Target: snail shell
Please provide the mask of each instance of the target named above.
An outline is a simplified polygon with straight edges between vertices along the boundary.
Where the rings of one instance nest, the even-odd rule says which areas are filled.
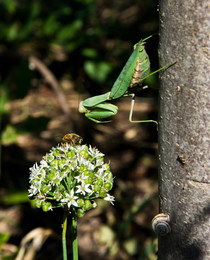
[[[170,233],[171,231],[170,222],[170,218],[169,214],[165,213],[161,213],[157,215],[152,219],[152,228],[154,232],[155,232],[157,236],[164,236]]]

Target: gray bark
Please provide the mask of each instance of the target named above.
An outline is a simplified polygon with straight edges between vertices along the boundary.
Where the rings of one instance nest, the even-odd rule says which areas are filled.
[[[160,97],[159,136],[159,157],[160,161],[159,176],[160,212],[169,213],[171,220],[171,233],[164,237],[159,238],[158,260],[163,260],[205,260],[210,259],[210,35],[210,0],[162,0],[160,3],[160,46],[159,50],[161,66],[175,62],[177,63],[164,72],[161,77]]]

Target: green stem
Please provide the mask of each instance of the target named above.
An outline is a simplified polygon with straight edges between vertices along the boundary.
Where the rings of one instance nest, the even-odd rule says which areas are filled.
[[[77,229],[77,219],[75,209],[73,209],[72,212],[72,227],[73,243],[73,260],[78,260],[78,244]]]
[[[67,253],[66,238],[67,222],[68,212],[64,210],[63,226],[62,233],[62,240],[63,256],[63,260],[67,260]]]

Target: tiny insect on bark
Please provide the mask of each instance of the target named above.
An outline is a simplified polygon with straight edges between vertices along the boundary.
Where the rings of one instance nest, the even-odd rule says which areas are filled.
[[[134,92],[136,87],[140,88],[144,79],[164,69],[168,68],[174,64],[167,65],[151,73],[150,72],[150,61],[144,45],[146,40],[153,36],[150,36],[140,41],[134,45],[134,49],[132,53],[115,82],[110,91],[104,94],[88,98],[85,100],[80,102],[79,109],[79,113],[85,113],[85,116],[91,120],[97,123],[106,123],[111,121],[105,119],[110,117],[116,115],[118,111],[118,107],[114,105],[107,102],[125,96],[132,96],[131,109],[130,108],[129,121],[131,122],[138,123],[149,122],[153,122],[157,124],[157,122],[153,120],[132,121],[133,108],[135,100]]]
[[[65,143],[69,143],[74,145],[78,145],[82,143],[83,139],[82,137],[74,133],[69,133],[65,135],[64,136],[62,139],[63,142]]]
[[[188,162],[184,155],[183,154],[179,154],[177,158],[177,161],[183,165],[186,165]]]

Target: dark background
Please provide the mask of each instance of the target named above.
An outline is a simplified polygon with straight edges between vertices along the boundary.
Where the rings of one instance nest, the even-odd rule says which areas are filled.
[[[54,0],[48,1],[0,0],[0,106],[1,128],[1,166],[0,189],[0,259],[14,259],[23,237],[36,228],[40,227],[38,234],[46,239],[39,250],[35,250],[36,259],[62,259],[61,236],[62,210],[58,209],[45,213],[40,209],[33,208],[27,196],[29,169],[37,161],[53,146],[60,142],[64,134],[74,132],[82,136],[85,143],[95,146],[106,155],[106,160],[110,162],[112,171],[115,178],[114,187],[111,193],[117,198],[114,206],[98,201],[98,207],[88,212],[78,223],[80,259],[123,259],[156,259],[156,240],[151,228],[151,220],[158,210],[157,181],[157,132],[155,124],[132,124],[128,122],[130,98],[124,97],[114,103],[119,107],[119,112],[110,124],[96,124],[78,112],[78,103],[87,97],[104,93],[110,89],[131,53],[134,44],[150,35],[158,32],[158,22],[157,1],[151,0],[122,1],[98,0]],[[146,82],[151,88],[138,93],[133,119],[157,119],[157,105],[158,87],[157,76],[152,76]],[[151,71],[158,68],[157,48],[158,42],[158,34],[147,41],[146,47],[151,63]],[[71,260],[71,236],[69,227],[69,258]],[[33,57],[37,57],[41,67],[32,62]],[[28,252],[32,250],[30,246],[31,239],[27,239]],[[42,65],[46,66],[47,71],[43,70]],[[55,90],[56,83],[60,88]]]

